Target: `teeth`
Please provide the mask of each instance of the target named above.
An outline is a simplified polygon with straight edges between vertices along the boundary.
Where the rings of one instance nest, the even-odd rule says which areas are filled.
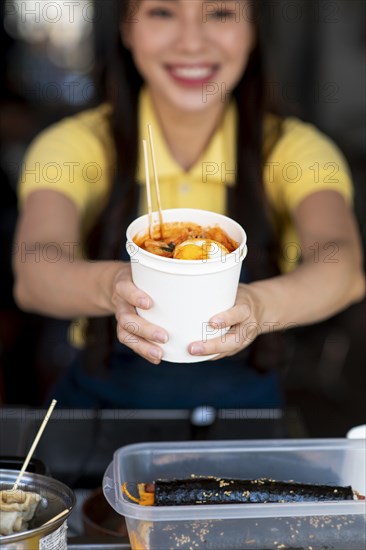
[[[197,80],[201,79],[206,78],[212,74],[213,72],[212,68],[205,67],[194,67],[190,68],[186,67],[177,67],[172,70],[173,74],[179,77],[190,79],[197,79]]]

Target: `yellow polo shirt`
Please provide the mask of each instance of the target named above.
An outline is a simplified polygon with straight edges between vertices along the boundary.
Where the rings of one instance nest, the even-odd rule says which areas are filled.
[[[116,167],[116,157],[109,123],[111,108],[107,103],[65,119],[41,133],[31,145],[24,160],[19,185],[19,196],[21,205],[32,191],[40,189],[52,189],[68,196],[80,209],[83,234],[90,228],[106,203]],[[272,211],[274,223],[280,232],[283,253],[280,261],[283,272],[295,266],[294,251],[288,252],[289,244],[296,249],[298,242],[292,219],[292,212],[305,197],[319,190],[330,189],[340,192],[349,203],[352,199],[352,187],[350,173],[346,162],[335,144],[311,125],[294,118],[284,120],[282,135],[273,149],[264,168],[263,176],[265,188]],[[191,207],[226,213],[226,185],[235,185],[235,161],[236,107],[233,102],[227,109],[221,123],[205,151],[190,170],[184,171],[172,157],[158,123],[149,94],[145,89],[141,94],[139,110],[140,140],[147,136],[147,123],[152,124],[163,208],[182,207]],[[145,179],[144,164],[141,144],[136,177],[140,185],[144,185]],[[265,142],[270,140],[274,119],[270,114],[266,119],[264,128]],[[139,213],[146,213],[146,195],[144,191],[140,195]]]

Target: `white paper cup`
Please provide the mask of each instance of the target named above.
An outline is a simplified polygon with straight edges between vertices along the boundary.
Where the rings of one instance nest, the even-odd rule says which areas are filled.
[[[217,225],[239,244],[239,248],[230,254],[207,260],[183,260],[167,258],[150,253],[137,246],[133,241],[133,237],[145,235],[148,230],[148,215],[141,216],[131,223],[127,230],[127,250],[131,259],[132,278],[135,285],[149,295],[153,301],[153,307],[148,310],[137,309],[138,314],[145,319],[167,330],[169,337],[168,343],[160,345],[163,351],[163,360],[180,363],[188,363],[204,361],[215,356],[192,356],[188,351],[188,345],[194,341],[211,339],[225,335],[225,330],[214,329],[207,324],[212,316],[228,309],[234,305],[236,297],[242,262],[247,252],[245,232],[239,224],[227,217],[216,213],[195,209],[171,209],[163,211],[164,222],[193,222],[209,228]],[[159,223],[158,212],[153,212],[154,225]]]

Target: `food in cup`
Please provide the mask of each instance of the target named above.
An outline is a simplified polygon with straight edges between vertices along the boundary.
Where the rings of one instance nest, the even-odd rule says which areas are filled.
[[[266,478],[256,479],[229,479],[211,476],[207,477],[197,476],[186,479],[159,479],[151,483],[138,483],[138,499],[129,493],[126,482],[122,487],[122,492],[132,501],[145,506],[169,506],[192,505],[235,504],[309,502],[330,501],[362,500],[366,499],[350,486],[342,486],[302,483],[291,481],[278,481]]]
[[[33,518],[35,514],[41,498],[39,494],[32,492],[17,490],[0,490],[0,535],[5,536],[10,535],[28,530],[29,523]]]
[[[135,235],[133,240],[136,245],[150,253],[169,258],[184,260],[203,260],[212,259],[229,254],[237,249],[239,244],[233,239],[221,228],[217,225],[213,226],[205,227],[196,223],[186,222],[174,222],[164,223],[163,228],[164,239],[161,238],[160,226],[156,227],[152,236],[147,232],[142,235]]]
[[[131,275],[135,286],[145,292],[152,299],[152,307],[147,310],[137,309],[137,314],[147,321],[168,330],[169,336],[168,342],[160,346],[163,352],[162,360],[177,363],[190,363],[210,360],[216,355],[196,356],[189,353],[189,344],[198,340],[217,338],[223,336],[228,330],[224,328],[210,330],[209,321],[216,313],[228,310],[235,304],[242,262],[247,254],[246,237],[244,229],[233,220],[220,214],[203,210],[178,208],[163,211],[164,223],[162,240],[158,213],[153,213],[151,227],[148,215],[141,216],[132,222],[128,228],[126,248],[131,260]],[[195,258],[205,258],[208,251],[210,255],[208,260],[184,261],[173,258],[175,248],[192,237],[199,251]],[[208,235],[204,234],[204,238],[210,237],[229,250],[229,254],[224,255],[219,252],[213,259],[209,246],[202,247],[202,229],[210,228],[212,232]],[[155,242],[149,243],[157,249],[147,247],[148,251],[143,248],[151,234]],[[223,231],[228,237],[228,243],[222,239]],[[189,247],[186,252],[192,251],[197,251],[194,247]],[[172,231],[165,234],[165,228]],[[179,239],[173,242],[174,236]],[[182,235],[182,227],[186,230]]]

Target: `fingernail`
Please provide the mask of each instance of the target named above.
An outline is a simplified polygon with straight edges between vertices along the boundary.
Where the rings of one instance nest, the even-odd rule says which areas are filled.
[[[198,344],[193,344],[190,349],[190,353],[193,355],[200,355],[204,353],[204,347],[202,344],[196,343]]]
[[[143,309],[148,309],[150,304],[148,299],[146,298],[139,298],[137,301],[138,307],[139,307]]]
[[[162,352],[159,350],[155,348],[151,348],[149,352],[150,356],[154,359],[156,359],[160,360],[162,357]]]
[[[168,337],[165,332],[160,331],[156,331],[153,335],[153,340],[160,343],[167,343],[168,339]]]

